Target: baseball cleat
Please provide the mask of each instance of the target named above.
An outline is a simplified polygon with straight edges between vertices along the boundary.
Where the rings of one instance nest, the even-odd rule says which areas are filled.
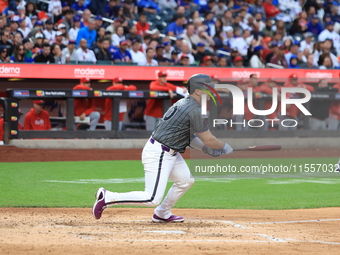
[[[96,219],[100,219],[102,215],[103,210],[106,208],[105,200],[105,196],[106,190],[103,188],[99,188],[96,194],[96,200],[94,204],[92,209],[93,215]]]
[[[184,222],[184,218],[180,216],[171,215],[168,219],[165,219],[158,217],[155,213],[152,218],[152,221],[156,223],[163,223],[180,222]]]

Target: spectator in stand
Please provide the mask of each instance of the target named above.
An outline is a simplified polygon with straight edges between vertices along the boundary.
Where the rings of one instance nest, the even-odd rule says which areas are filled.
[[[179,5],[176,10],[176,12],[173,16],[170,22],[171,23],[176,21],[178,16],[184,16],[185,14],[185,7],[180,5]]]
[[[62,50],[62,58],[61,60],[62,64],[69,63],[72,61],[77,61],[77,56],[75,48],[75,42],[74,40],[70,40],[69,43],[66,48]]]
[[[107,1],[109,2],[106,6],[106,15],[104,16],[111,18],[114,16],[114,11],[117,5],[117,0],[111,0]]]
[[[30,63],[34,62],[32,58],[26,58],[25,54],[25,50],[24,45],[20,44],[18,45],[16,45],[13,55],[10,58],[10,62],[13,63]]]
[[[333,64],[331,58],[329,54],[325,53],[321,55],[318,62],[319,68],[320,69],[326,70],[327,69],[332,69]]]
[[[226,4],[226,1],[224,0],[219,0],[216,6],[215,5],[214,14],[219,18],[223,17],[224,14],[227,9],[228,11],[228,8]]]
[[[56,20],[58,16],[62,13],[62,6],[60,0],[51,0],[49,1],[48,12],[50,13],[54,16],[54,20]]]
[[[196,50],[196,47],[197,45],[200,41],[200,39],[196,33],[195,35],[195,29],[193,24],[192,23],[188,23],[186,26],[186,33],[185,33],[181,35],[183,39],[187,41],[192,49]]]
[[[69,31],[68,30],[69,39],[75,41],[76,41],[78,34],[78,33],[80,29],[80,19],[81,21],[80,17],[76,16],[74,16],[73,19],[73,24]]]
[[[51,51],[51,45],[44,43],[42,46],[42,52],[36,56],[34,58],[34,62],[39,63],[55,63],[54,57],[52,56]]]
[[[296,55],[291,55],[289,63],[288,68],[293,68],[291,69],[296,68],[300,68],[300,66],[298,64],[298,56]]]
[[[120,41],[124,40],[126,39],[124,34],[124,30],[123,26],[117,26],[115,31],[115,35],[114,33],[111,38],[112,44],[113,46],[118,47],[119,47]]]
[[[189,55],[183,54],[182,54],[180,58],[180,62],[176,65],[181,66],[190,66],[190,60],[188,56]]]
[[[100,41],[101,47],[100,47],[98,52],[95,52],[96,58],[97,60],[106,61],[113,61],[111,53],[109,51],[110,44],[110,40],[106,38],[107,39],[100,39]]]
[[[71,6],[71,9],[74,9],[76,11],[82,11],[84,12],[88,7],[89,6],[85,5],[85,0],[79,0]]]
[[[156,127],[163,115],[162,100],[158,99],[148,99],[144,117],[146,125],[146,130],[151,131],[153,131]],[[164,91],[169,93],[170,98],[174,98],[174,92],[176,92],[177,88],[178,87],[168,82],[167,81],[167,73],[164,71],[159,71],[158,74],[158,80],[150,82],[150,90],[153,91]],[[183,87],[182,88],[184,93],[186,93],[187,89]]]
[[[189,58],[190,60],[190,64],[194,64],[195,62],[194,56],[193,56],[191,52],[191,48],[190,48],[188,43],[187,42],[183,42],[180,51],[181,49],[182,54],[186,54]],[[179,58],[181,56],[180,54]]]
[[[130,63],[132,62],[132,58],[129,51],[126,49],[128,48],[127,41],[125,40],[121,40],[119,46],[120,46],[119,50],[115,52],[114,57],[114,61],[117,62],[125,62]]]
[[[132,25],[131,27],[130,25],[129,32],[126,36],[126,39],[132,41],[132,40],[136,40],[140,41],[143,39],[137,34],[137,30],[136,25]]]
[[[19,27],[17,31],[21,32],[23,36],[23,38],[26,38],[30,32],[32,30],[26,26],[26,23],[25,19],[21,19],[19,20],[18,21]]]
[[[200,26],[197,31],[198,31],[198,36],[200,40],[200,42],[203,42],[209,49],[213,50],[213,48],[211,48],[215,46],[215,43],[212,37],[208,35],[208,33],[206,31],[206,26],[204,25],[202,26]]]
[[[154,48],[150,47],[146,49],[146,58],[145,62],[140,65],[147,66],[158,66],[158,62],[154,59],[155,52]]]
[[[156,56],[153,58],[159,63],[157,64],[161,66],[164,65],[170,65],[170,60],[166,58],[163,56],[164,46],[162,45],[157,45],[156,48]]]
[[[276,17],[281,11],[273,4],[273,0],[265,0],[265,3],[264,1],[263,5],[266,15],[267,20],[269,18],[271,18]]]
[[[171,45],[170,41],[164,41],[163,46],[164,44],[164,49],[163,56],[169,59],[171,59],[171,53],[174,49]]]
[[[331,52],[332,45],[332,41],[329,37],[322,42],[319,42],[320,48],[319,50],[315,49],[313,55],[314,53],[315,59],[314,57],[315,65],[319,65],[318,63],[320,59],[320,56],[324,54],[325,53],[330,55],[332,61],[333,67],[334,68],[339,66],[339,62],[337,57]]]
[[[91,15],[92,15],[91,11],[89,9],[85,9],[82,15],[81,24],[81,28],[88,26],[89,19],[91,19]]]
[[[310,105],[310,114],[311,112],[310,121],[310,129],[313,130],[327,130],[327,120],[329,116],[329,112],[331,101],[327,100],[311,100]],[[317,87],[314,92],[325,93],[330,92],[337,93],[339,89],[330,87],[326,79],[321,79],[318,83]]]
[[[300,51],[304,52],[306,48],[307,49],[308,49],[311,54],[313,50],[314,41],[313,43],[313,34],[311,32],[307,32],[305,35],[305,40],[303,40],[300,42],[300,46],[299,51]]]
[[[95,17],[95,21],[96,25],[95,27],[98,32],[99,27],[100,28],[104,28],[105,29],[103,26],[103,19],[101,18],[104,18],[100,15],[98,15]]]
[[[270,63],[287,68],[288,66],[288,64],[285,58],[285,48],[282,44],[278,49],[277,53],[274,53],[274,54],[270,60]]]
[[[105,102],[105,110],[104,121],[105,129],[108,130],[112,130],[112,99],[106,97]],[[136,86],[132,85],[126,86],[128,85],[123,85],[123,79],[120,77],[115,77],[112,82],[112,86],[110,86],[105,90],[115,91],[113,90],[118,90],[133,91],[137,90]],[[119,111],[119,130],[122,130],[125,111]],[[121,104],[122,106],[126,106],[125,105],[122,101]]]
[[[231,66],[230,62],[228,65],[228,61],[227,57],[222,56],[220,57],[219,58],[216,66],[219,67],[224,67]]]
[[[307,25],[307,31],[310,32],[315,35],[319,35],[323,30],[322,24],[319,21],[318,15],[314,14],[313,16],[312,14],[312,19]]]
[[[141,13],[139,16],[139,20],[136,25],[137,30],[137,34],[141,36],[142,37],[144,36],[147,30],[150,30],[150,27],[148,23],[147,22],[147,17],[145,13]]]
[[[202,62],[201,66],[208,67],[214,67],[213,58],[212,56],[208,55],[204,57],[203,60],[203,64]]]
[[[201,42],[200,41],[197,45],[197,52],[198,53],[194,54],[194,57],[195,61],[199,62],[200,64],[203,63],[203,58],[208,55],[212,53],[211,52],[207,50],[206,51],[205,44]]]
[[[55,40],[54,44],[58,44],[62,51],[65,47],[66,48],[65,44],[63,43],[65,40],[65,39],[62,32],[61,31],[57,31],[56,34]]]
[[[30,18],[32,19],[32,17],[37,16],[38,16],[37,8],[35,3],[31,2],[28,2],[25,6],[26,11],[26,15]]]
[[[87,117],[89,117],[90,121],[90,125],[89,130],[93,131],[94,130],[95,130],[99,121],[100,117],[100,113],[96,111],[95,110],[95,102],[94,98],[83,98],[81,99],[74,99],[74,115],[79,117],[79,118],[82,122]],[[83,78],[81,79],[80,80],[80,84],[76,85],[73,89],[74,90],[92,90],[90,80],[89,78]]]
[[[319,34],[318,39],[319,42],[322,42],[328,39],[330,39],[333,41],[333,45],[337,53],[338,52],[339,54],[340,42],[340,38],[339,34],[334,31],[334,23],[335,22],[331,21],[326,24],[326,29],[325,29]]]
[[[26,23],[26,26],[31,29],[33,28],[33,26],[30,18],[26,16],[26,10],[24,6],[20,6],[17,8],[18,14],[13,16],[12,16],[11,20],[15,21],[19,21],[20,19],[24,19]]]
[[[8,56],[7,55],[7,50],[4,46],[0,46],[0,63],[8,63],[10,61],[10,57]]]
[[[99,15],[105,17],[106,15],[106,6],[107,0],[97,0],[93,1],[93,0],[90,3],[90,8],[91,12],[97,15]]]
[[[288,51],[285,55],[285,58],[287,63],[290,63],[291,57],[293,55],[297,56],[299,51],[299,44],[298,42],[294,42],[289,48],[289,53]]]
[[[328,125],[329,130],[339,130],[340,128],[340,101],[338,100],[334,101],[331,101],[329,113],[329,127]],[[333,89],[337,89],[337,93],[340,93],[340,83],[338,83],[333,86]]]
[[[132,60],[133,63],[137,63],[138,65],[142,65],[146,62],[146,58],[144,54],[140,51],[139,50],[140,46],[140,42],[137,40],[135,39],[131,41],[131,49],[129,50]]]
[[[42,100],[34,100],[33,103],[33,107],[26,115],[24,121],[24,130],[49,130],[51,129],[51,125],[49,117],[49,113],[47,111],[43,110],[44,101]]]
[[[47,20],[45,23],[45,31],[44,29],[43,33],[46,39],[48,39],[50,44],[54,43],[55,41],[56,31],[53,30],[53,24],[51,20]]]
[[[35,50],[37,48],[39,48],[39,50],[42,48],[44,36],[42,33],[39,32],[35,34],[35,42],[34,46]]]
[[[131,0],[126,0],[124,1],[123,10],[123,16],[125,20],[129,20],[130,21],[134,19],[135,18],[135,14],[137,14],[137,10],[138,8],[134,6],[133,1]]]
[[[263,16],[261,17],[266,17],[266,13],[264,8],[263,5],[263,0],[255,0],[254,3],[255,4],[250,5],[252,11],[251,12],[251,13],[254,17],[257,13],[259,13]]]
[[[268,18],[265,23],[265,27],[263,28],[262,33],[263,33],[265,37],[272,37],[274,35],[274,31],[272,30],[273,24],[273,20],[270,18]]]
[[[15,34],[17,31],[19,27],[19,25],[17,21],[10,21],[10,33]],[[2,32],[5,31],[5,24],[7,23],[4,23],[4,26],[1,30]],[[5,20],[4,18],[3,20]]]
[[[61,24],[65,25],[66,32],[67,31],[69,31],[73,26],[73,22],[74,14],[75,16],[74,10],[70,9],[63,12],[63,14],[64,18],[61,23]]]
[[[250,67],[255,68],[265,68],[265,66],[264,62],[262,58],[262,54],[264,47],[261,45],[257,46],[254,49],[252,57],[250,59]]]
[[[86,27],[81,28],[78,33],[76,41],[76,45],[79,46],[79,44],[82,39],[86,39],[89,48],[93,43],[97,42],[96,41],[96,32],[95,28],[96,24],[94,19],[90,18],[89,20],[88,18],[88,26]]]
[[[178,15],[176,21],[168,25],[166,32],[167,35],[172,36],[178,36],[182,34],[183,34],[184,30],[183,27],[184,23],[185,25],[186,19],[184,15]]]
[[[179,61],[179,57],[178,57],[180,53],[180,51],[178,50],[173,50],[171,53],[171,58],[170,60],[172,64],[176,65]]]
[[[314,56],[313,54],[309,54],[307,58],[307,62],[301,65],[301,68],[306,69],[317,69],[318,67],[318,66],[314,64]]]
[[[234,59],[233,64],[234,62],[234,67],[239,68],[243,68],[244,66],[243,61],[245,60],[241,57],[243,56],[236,56]]]
[[[93,51],[89,49],[88,48],[88,42],[85,40],[87,39],[82,39],[81,38],[79,47],[76,51],[76,56],[77,56],[76,60],[79,62],[91,62],[96,63],[97,60]]]
[[[108,38],[110,38],[110,36],[108,36],[107,37],[106,32],[104,27],[101,27],[97,29],[97,42],[99,39],[103,39],[101,40]],[[111,45],[111,40],[110,43]]]
[[[60,46],[58,44],[54,43],[55,44],[52,44],[51,48],[51,52],[54,58],[56,64],[62,64],[62,52]]]
[[[9,35],[11,34],[7,31],[2,31],[0,35],[1,35],[0,46],[2,46],[6,48],[7,50],[7,56],[11,57],[10,56],[12,55],[14,46],[13,45],[9,40]]]
[[[30,61],[32,59],[33,55],[33,54],[32,50],[34,45],[33,46],[33,41],[30,39],[25,39],[22,41],[22,45],[24,46],[25,55],[26,59]]]

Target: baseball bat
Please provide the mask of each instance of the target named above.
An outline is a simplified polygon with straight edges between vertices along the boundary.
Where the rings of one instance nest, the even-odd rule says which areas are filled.
[[[261,145],[259,146],[250,146],[243,148],[236,148],[232,150],[236,151],[268,151],[281,150],[281,145]]]

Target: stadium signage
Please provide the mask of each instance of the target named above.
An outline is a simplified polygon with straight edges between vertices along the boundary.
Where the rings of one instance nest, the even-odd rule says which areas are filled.
[[[102,95],[105,96],[122,96],[123,95],[122,92],[108,92],[102,91]]]
[[[21,68],[19,67],[7,67],[3,65],[1,66],[0,67],[0,76],[20,76],[21,70]]]
[[[318,79],[329,78],[333,78],[333,74],[328,72],[320,72],[316,71],[318,72],[306,72],[306,78]]]
[[[255,74],[258,76],[256,77],[261,77],[261,72],[257,71],[253,72],[255,71],[232,71],[232,78],[248,78],[251,76],[249,75]]]
[[[104,78],[105,76],[105,69],[93,68],[87,67],[89,68],[75,68],[74,71],[74,76],[77,78],[89,77],[90,78]]]

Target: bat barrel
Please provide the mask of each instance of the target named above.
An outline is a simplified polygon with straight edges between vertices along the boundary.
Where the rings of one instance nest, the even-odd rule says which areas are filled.
[[[233,151],[270,151],[281,150],[281,145],[262,145],[260,146],[251,146],[244,148],[233,149],[235,150]]]

